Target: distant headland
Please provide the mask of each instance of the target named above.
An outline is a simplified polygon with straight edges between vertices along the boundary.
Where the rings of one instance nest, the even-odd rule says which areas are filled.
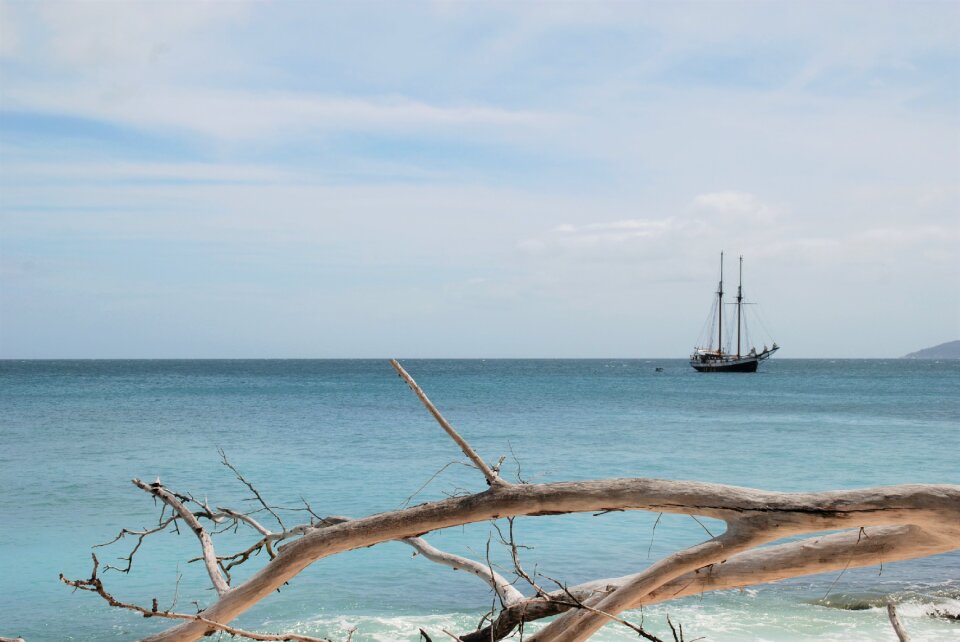
[[[960,340],[951,341],[904,355],[902,358],[911,359],[960,359]]]

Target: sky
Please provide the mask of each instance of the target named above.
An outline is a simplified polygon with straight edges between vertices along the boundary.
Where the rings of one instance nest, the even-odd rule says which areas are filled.
[[[728,275],[743,254],[745,297],[758,302],[767,338],[783,346],[777,358],[892,357],[960,337],[960,5],[956,2],[147,2],[2,2],[0,6],[0,358],[686,357],[700,334],[716,287],[720,251],[726,251]]]

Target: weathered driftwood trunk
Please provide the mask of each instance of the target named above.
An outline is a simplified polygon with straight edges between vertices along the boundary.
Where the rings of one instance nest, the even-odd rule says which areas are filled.
[[[196,617],[152,612],[159,616],[181,618],[183,623],[145,639],[149,642],[190,642],[218,629],[231,631],[226,624],[282,586],[310,564],[331,555],[392,540],[404,540],[430,560],[476,574],[497,592],[503,607],[487,629],[460,635],[467,641],[502,639],[521,623],[563,613],[527,640],[534,642],[578,642],[586,639],[625,610],[710,590],[745,586],[796,576],[939,554],[960,548],[960,485],[904,485],[857,490],[810,493],[781,493],[708,483],[637,478],[532,484],[507,482],[488,466],[444,418],[396,361],[390,362],[485,478],[489,488],[481,492],[356,519],[329,518],[273,533],[247,515],[221,508],[214,510],[188,496],[175,495],[159,484],[134,483],[171,507],[199,538],[205,564],[220,598]],[[596,581],[550,593],[536,587],[537,594],[528,598],[486,564],[441,552],[419,538],[425,533],[453,526],[503,518],[624,510],[636,510],[710,517],[726,522],[724,533],[670,556],[635,574]],[[263,538],[243,554],[216,557],[211,540],[198,518],[218,523],[226,519],[243,521]],[[242,585],[229,586],[228,567],[263,546],[273,556],[273,545],[282,542],[272,560]],[[95,570],[92,580],[66,583],[103,594]],[[781,539],[806,534],[813,537],[772,546],[763,546]],[[261,496],[223,457],[266,508]],[[202,507],[191,514],[187,501]],[[842,530],[826,536],[815,533]],[[517,563],[517,573],[528,578]],[[284,639],[261,635],[260,639]]]
[[[774,493],[722,485],[646,479],[616,479],[548,484],[496,485],[479,494],[436,502],[317,529],[286,545],[276,558],[245,583],[230,590],[202,614],[205,619],[226,623],[259,602],[310,564],[330,555],[391,540],[400,540],[447,527],[505,517],[610,510],[642,510],[712,517],[726,521],[729,530],[714,539],[666,558],[638,574],[608,583],[587,604],[597,610],[573,609],[529,640],[584,640],[609,620],[606,616],[667,598],[671,587],[683,586],[683,575],[704,576],[677,595],[755,583],[842,568],[850,561],[859,565],[895,561],[960,549],[960,487],[908,485],[852,491],[804,494]],[[202,622],[188,622],[147,639],[151,642],[186,642],[203,636],[210,628]],[[850,528],[856,531],[785,544],[772,549],[750,549],[773,540],[805,533]],[[874,531],[862,530],[870,527],[887,527]]]

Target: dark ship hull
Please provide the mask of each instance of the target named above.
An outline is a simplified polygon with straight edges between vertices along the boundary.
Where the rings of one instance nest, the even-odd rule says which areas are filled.
[[[691,360],[690,365],[699,372],[720,372],[743,373],[752,373],[757,371],[759,363],[758,359],[754,357],[746,359],[720,360],[713,360],[703,361]]]
[[[766,348],[760,353],[752,352],[746,355],[738,356],[733,354],[699,351],[690,356],[690,365],[699,372],[716,372],[749,373],[757,372],[759,364],[779,349],[776,344],[771,348]]]

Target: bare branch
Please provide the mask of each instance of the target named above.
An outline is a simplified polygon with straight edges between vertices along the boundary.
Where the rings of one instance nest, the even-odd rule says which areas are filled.
[[[709,537],[714,538],[714,534],[694,515],[689,516],[696,521],[706,533]]]
[[[420,537],[403,539],[404,543],[408,544],[429,560],[457,570],[463,569],[475,575],[483,580],[494,589],[503,602],[508,605],[524,600],[524,596],[507,580],[488,566],[473,560],[439,550]]]
[[[849,531],[750,550],[730,557],[726,562],[695,570],[663,585],[628,607],[635,608],[715,590],[731,589],[846,568],[859,568],[876,565],[884,559],[908,559],[935,554],[942,551],[943,541],[915,526],[868,528],[869,539],[862,539],[858,531]],[[536,597],[510,606],[487,628],[463,637],[469,642],[488,642],[502,639],[523,622],[528,622],[558,614],[571,608],[559,602],[548,600],[562,597],[556,591],[542,598]],[[596,580],[568,588],[581,601],[593,601],[610,594],[636,576],[635,575]]]
[[[514,517],[507,518],[508,524],[508,539],[504,540],[502,533],[498,526],[497,529],[500,534],[501,541],[508,545],[510,551],[515,573],[520,578],[527,582],[535,591],[538,596],[545,596],[546,592],[538,584],[525,570],[520,562],[518,546],[514,536]]]
[[[663,515],[662,511],[658,515],[653,525],[651,532],[651,538],[647,553],[647,558],[649,559],[654,541],[655,534],[657,526],[660,522]]]
[[[178,515],[174,515],[164,520],[161,515],[161,520],[158,526],[152,529],[146,529],[139,531],[135,531],[127,529],[122,529],[118,535],[112,540],[105,543],[94,545],[93,548],[104,547],[108,546],[122,539],[127,535],[138,535],[137,542],[127,556],[118,558],[127,562],[124,568],[108,565],[105,566],[104,571],[109,570],[117,570],[124,573],[129,573],[132,567],[133,559],[135,555],[143,543],[145,538],[152,534],[163,531],[172,523],[179,519]]]
[[[96,576],[99,563],[95,555],[92,555],[93,561],[93,571],[90,579],[84,580],[71,580],[60,574],[59,578],[63,583],[80,590],[96,593],[112,606],[133,611],[139,613],[145,617],[157,617],[198,622],[208,626],[211,632],[219,630],[234,636],[238,636],[265,642],[281,641],[304,642],[332,642],[327,639],[290,633],[274,634],[265,634],[248,631],[206,619],[200,615],[185,614],[159,610],[155,598],[151,609],[147,609],[138,605],[118,600],[105,590],[101,580]]]
[[[899,619],[894,602],[890,600],[887,605],[887,610],[889,619],[900,642],[909,642],[910,638]]]
[[[414,380],[403,368],[396,359],[391,359],[390,363],[413,391],[423,404],[449,436],[454,440],[464,453],[482,473],[490,486],[505,486],[510,484],[497,476],[475,451],[457,432],[441,414]]]
[[[545,515],[572,512],[591,512],[612,508],[698,515],[751,525],[760,535],[757,543],[767,537],[780,538],[804,533],[864,526],[916,526],[918,532],[928,535],[921,552],[906,544],[898,556],[886,555],[886,561],[960,549],[960,487],[948,485],[911,485],[818,493],[780,493],[713,484],[645,479],[613,479],[542,484],[510,485],[464,497],[453,498],[353,520],[347,523],[311,530],[283,547],[278,557],[203,613],[206,618],[227,623],[318,559],[341,552],[420,535],[436,529],[517,515]],[[590,603],[593,607],[614,615],[649,599],[649,593],[685,573],[728,558],[741,549],[726,534],[706,544],[709,554],[683,555],[655,575],[640,583],[640,590],[624,594],[614,607]],[[203,634],[203,626],[189,622],[149,638],[153,642],[187,642]],[[849,558],[849,545],[844,550]]]
[[[455,465],[460,465],[473,468],[471,465],[461,461],[450,461],[438,470],[412,494],[406,498],[399,508],[404,508],[408,506],[412,500],[438,476],[449,467]]]
[[[565,596],[569,598],[577,608],[583,609],[590,612],[621,624],[632,630],[642,637],[652,642],[664,642],[661,639],[647,632],[641,627],[626,620],[591,607],[580,600],[563,584],[557,580],[552,578],[547,578],[556,583]],[[671,623],[671,629],[673,628]]]
[[[97,593],[111,605],[147,616],[178,620],[182,623],[148,638],[146,642],[192,642],[215,631],[260,640],[320,641],[316,638],[294,634],[257,634],[230,627],[229,622],[281,587],[312,563],[328,556],[388,541],[404,541],[429,560],[478,576],[495,591],[491,609],[478,624],[487,628],[461,636],[445,633],[463,642],[492,642],[506,636],[526,622],[553,615],[561,615],[527,642],[583,642],[611,620],[622,623],[650,641],[662,642],[619,615],[626,610],[705,591],[744,586],[803,575],[919,557],[960,550],[960,485],[910,485],[818,493],[780,493],[698,482],[645,479],[618,479],[532,484],[522,479],[517,455],[517,486],[499,477],[504,456],[492,467],[458,434],[396,360],[390,360],[393,367],[488,482],[489,489],[475,495],[458,489],[452,497],[357,519],[319,516],[305,500],[299,508],[272,507],[218,448],[223,463],[254,494],[255,510],[211,509],[206,499],[175,493],[156,482],[150,485],[135,479],[133,483],[162,503],[156,527],[121,531],[108,545],[130,535],[138,538],[121,571],[128,572],[145,537],[186,523],[201,542],[202,559],[220,599],[196,614],[175,613],[176,594],[170,608],[162,612],[155,597],[150,608],[122,602],[107,593],[97,575],[99,564],[96,555],[90,580],[60,580],[76,589]],[[630,510],[657,512],[647,553],[649,558],[659,520],[664,513],[690,515],[712,539],[678,552],[635,574],[570,587],[554,579],[559,589],[547,592],[535,580],[543,574],[524,571],[513,531],[514,517],[583,513],[605,514]],[[420,537],[431,531],[490,520],[510,552],[516,574],[533,588],[535,596],[527,598],[493,568],[488,537],[486,564],[438,550]],[[242,523],[259,535],[245,550],[218,557],[211,539],[219,533],[240,531]],[[243,584],[230,588],[230,570],[266,549],[271,559]],[[287,528],[279,514],[288,510],[309,512],[309,523]],[[724,521],[727,530],[716,538],[698,517]],[[825,531],[843,531],[767,547],[774,540]],[[281,527],[277,533],[270,530],[254,515],[268,511]],[[906,639],[891,602],[888,613],[900,639]],[[683,642],[684,630],[667,619],[675,642]],[[510,532],[506,538],[495,520],[507,518]],[[200,525],[205,518],[213,524],[209,532]]]
[[[238,512],[228,508],[218,507],[216,509],[224,515],[236,520],[244,522],[253,528],[263,536],[268,536],[272,535],[271,531],[267,529],[255,519],[246,514]]]
[[[178,514],[197,536],[201,544],[204,562],[212,582],[218,594],[222,596],[229,592],[230,588],[223,576],[218,565],[215,551],[210,536],[191,511],[184,506],[180,499],[161,485],[159,479],[152,484],[148,484],[138,479],[131,480],[136,486],[160,499]]]
[[[254,495],[257,501],[275,518],[282,529],[287,530],[278,514],[266,503],[255,486],[244,477],[239,471],[228,459],[223,449],[217,448],[221,458],[222,464],[230,469],[234,473],[238,480],[242,482]]]
[[[674,627],[672,622],[668,616],[667,619],[667,623],[671,631],[674,642],[682,642],[682,634],[678,635],[677,629]]]
[[[611,615],[615,615],[629,608],[631,604],[665,583],[680,576],[772,539],[777,539],[778,535],[764,531],[745,521],[732,522],[725,533],[708,541],[676,553],[654,564],[643,572],[639,573],[608,595],[589,605],[592,609],[572,611],[560,617],[530,638],[530,642],[580,642],[587,639],[604,625]]]

